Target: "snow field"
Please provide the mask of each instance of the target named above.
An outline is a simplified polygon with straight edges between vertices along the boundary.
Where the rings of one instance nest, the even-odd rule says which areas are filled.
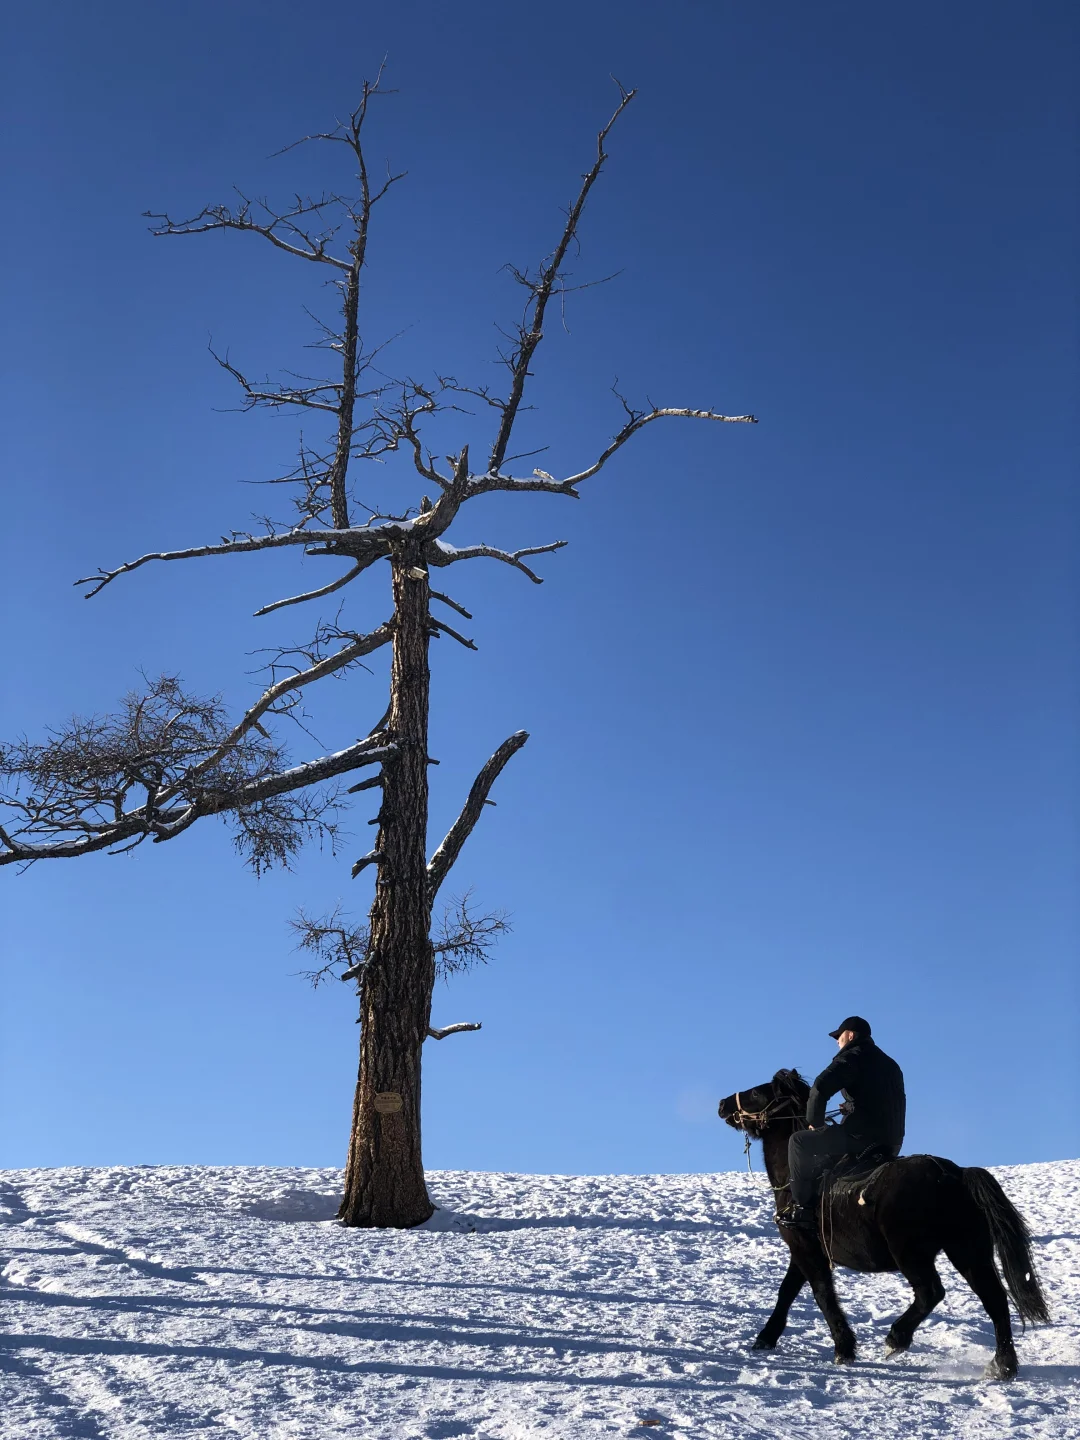
[[[429,1182],[441,1209],[426,1227],[408,1232],[346,1232],[334,1222],[340,1171],[260,1168],[128,1167],[0,1172],[0,1300],[0,1434],[7,1440],[195,1440],[333,1440],[343,1436],[401,1440],[645,1437],[816,1437],[1080,1437],[1080,1161],[995,1171],[1030,1223],[1055,1324],[1018,1335],[1021,1377],[1007,1386],[982,1382],[993,1333],[981,1306],[943,1258],[939,1263],[948,1299],[919,1330],[910,1353],[885,1360],[883,1334],[911,1295],[901,1278],[837,1272],[838,1290],[861,1344],[854,1367],[834,1367],[828,1331],[806,1290],[796,1301],[788,1331],[772,1355],[748,1349],[772,1304],[786,1262],[763,1177],[743,1174],[591,1177],[434,1173]]]

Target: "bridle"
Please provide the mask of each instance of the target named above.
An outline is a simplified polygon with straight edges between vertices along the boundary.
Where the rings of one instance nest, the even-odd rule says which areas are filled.
[[[744,1132],[744,1153],[746,1157],[748,1173],[753,1173],[751,1159],[751,1149],[752,1137],[746,1128],[745,1122],[753,1123],[761,1133],[771,1118],[796,1118],[802,1120],[802,1106],[794,1095],[787,1093],[776,1096],[758,1111],[750,1111],[743,1108],[741,1100],[741,1092],[735,1092],[735,1111],[731,1117]],[[785,1104],[791,1107],[786,1113],[779,1112],[778,1107]]]
[[[787,1093],[776,1096],[758,1111],[751,1111],[744,1108],[741,1101],[741,1092],[735,1092],[735,1112],[733,1117],[740,1121],[739,1128],[745,1129],[745,1122],[751,1122],[761,1129],[770,1118],[793,1118],[801,1113],[803,1107],[794,1095]],[[795,1107],[785,1115],[774,1113],[783,1103]]]

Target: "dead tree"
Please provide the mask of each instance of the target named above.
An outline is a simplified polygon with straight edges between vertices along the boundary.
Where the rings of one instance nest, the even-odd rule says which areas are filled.
[[[365,84],[358,107],[333,130],[304,138],[343,147],[356,173],[353,191],[298,197],[282,210],[243,195],[184,220],[152,214],[154,235],[177,237],[227,229],[246,233],[335,278],[341,294],[341,320],[321,335],[337,373],[276,384],[254,382],[226,357],[215,357],[240,388],[243,408],[268,407],[328,416],[331,434],[323,449],[301,442],[298,465],[279,480],[293,486],[293,521],[226,535],[216,543],[149,553],[79,581],[89,597],[146,564],[290,548],[346,564],[327,584],[262,606],[259,616],[338,594],[381,561],[389,568],[390,606],[385,623],[363,635],[325,622],[301,652],[279,652],[266,690],[237,722],[229,723],[219,702],[195,700],[168,677],[129,697],[118,717],[69,723],[40,744],[23,741],[2,750],[0,768],[7,781],[0,835],[0,865],[78,856],[170,840],[207,815],[226,815],[257,868],[288,858],[312,828],[333,828],[334,793],[316,787],[363,767],[377,767],[351,790],[373,789],[379,797],[375,843],[351,868],[375,879],[368,926],[351,935],[345,974],[359,983],[360,1057],[341,1216],[346,1225],[407,1227],[431,1215],[421,1156],[421,1053],[424,1042],[470,1026],[430,1027],[430,1008],[440,949],[431,932],[432,908],[503,767],[529,738],[523,730],[504,740],[478,774],[458,819],[428,857],[429,644],[440,635],[475,648],[443,615],[471,616],[433,582],[433,574],[474,559],[497,560],[539,585],[531,560],[565,545],[560,539],[507,551],[481,543],[451,543],[448,535],[468,501],[491,492],[535,493],[574,498],[642,428],[664,418],[753,423],[754,417],[690,408],[625,407],[621,426],[595,459],[571,475],[514,474],[511,444],[551,301],[567,291],[565,264],[590,193],[605,164],[608,133],[634,94],[622,90],[552,252],[534,269],[511,272],[525,293],[523,311],[502,358],[508,377],[504,393],[450,379],[389,381],[374,367],[377,351],[364,348],[360,322],[361,284],[373,211],[400,176],[371,179],[362,134],[380,81]],[[297,707],[307,686],[350,667],[383,646],[391,646],[389,708],[368,735],[334,753],[293,765],[265,726]],[[429,495],[394,515],[361,510],[351,483],[361,460],[402,453]],[[478,466],[466,445],[444,465],[422,440],[422,427],[441,411],[472,405],[493,422]],[[440,955],[481,953],[491,934],[468,937],[468,916],[460,948],[444,943]]]

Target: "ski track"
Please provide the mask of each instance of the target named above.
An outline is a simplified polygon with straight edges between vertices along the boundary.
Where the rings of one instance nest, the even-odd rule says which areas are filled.
[[[861,1344],[856,1366],[834,1368],[826,1325],[805,1290],[776,1352],[756,1355],[748,1346],[771,1308],[785,1263],[763,1177],[743,1175],[568,1177],[439,1172],[429,1177],[440,1210],[427,1227],[405,1232],[345,1231],[333,1221],[342,1178],[338,1170],[158,1166],[0,1172],[0,1435],[11,1440],[215,1440],[331,1440],[345,1436],[400,1440],[522,1440],[526,1437],[778,1437],[813,1440],[868,1434],[907,1440],[1080,1437],[1080,1161],[1002,1168],[995,1172],[1030,1223],[1055,1323],[1019,1334],[1020,1377],[1006,1386],[982,1381],[993,1333],[981,1306],[944,1259],[939,1262],[948,1298],[920,1329],[908,1355],[885,1360],[883,1336],[910,1293],[901,1278],[837,1272],[838,1290]]]

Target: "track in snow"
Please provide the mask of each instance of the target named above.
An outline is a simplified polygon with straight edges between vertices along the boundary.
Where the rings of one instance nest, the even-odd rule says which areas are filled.
[[[521,1440],[525,1437],[813,1437],[1080,1437],[1080,1161],[997,1170],[997,1175],[1030,1222],[1055,1324],[1019,1335],[1020,1379],[1006,1386],[980,1380],[992,1348],[992,1328],[974,1296],[942,1259],[947,1300],[920,1329],[908,1355],[884,1359],[883,1334],[910,1294],[900,1277],[838,1273],[838,1288],[861,1345],[857,1365],[836,1369],[825,1324],[805,1291],[776,1353],[753,1354],[748,1347],[772,1305],[785,1262],[761,1176],[568,1177],[435,1173],[429,1180],[442,1209],[433,1225],[409,1232],[348,1232],[333,1223],[341,1172],[266,1168],[128,1167],[0,1172],[0,1293],[6,1318],[0,1340],[0,1435],[11,1440],[335,1439],[348,1436],[398,1440]],[[463,1233],[453,1215],[468,1216],[475,1233]]]

